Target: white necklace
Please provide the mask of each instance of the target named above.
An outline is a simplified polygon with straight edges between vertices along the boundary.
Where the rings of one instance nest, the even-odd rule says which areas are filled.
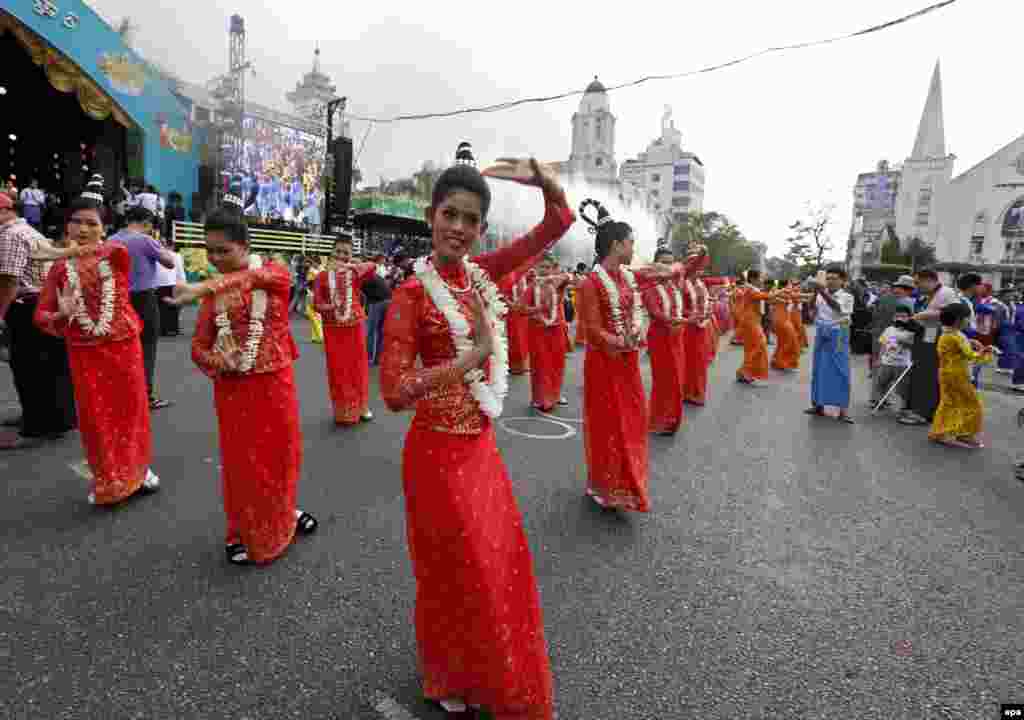
[[[508,391],[508,351],[504,318],[507,310],[497,287],[482,268],[469,261],[463,261],[468,280],[466,289],[453,289],[439,274],[433,262],[426,257],[420,257],[414,265],[414,271],[436,308],[441,312],[448,324],[450,333],[458,359],[473,350],[473,342],[469,339],[470,325],[453,295],[451,290],[460,293],[475,289],[483,300],[485,319],[490,324],[494,339],[494,346],[490,359],[490,380],[486,381],[483,369],[477,368],[466,374],[465,379],[482,412],[492,419],[498,418],[502,413],[504,399]]]
[[[75,307],[74,318],[86,334],[96,337],[108,335],[111,331],[115,300],[115,280],[108,258],[101,259],[96,266],[101,280],[101,301],[98,319],[94,322],[88,313],[84,298],[76,259],[70,257],[65,264],[68,284],[71,288]]]
[[[341,271],[336,272],[328,271],[328,280],[331,302],[334,307],[334,313],[337,321],[343,323],[347,322],[351,319],[353,292],[353,275],[351,270],[346,269]],[[344,274],[345,297],[343,303],[338,296],[336,281],[336,275]],[[340,315],[338,307],[341,306]]]
[[[656,285],[664,313],[671,319],[675,321],[681,321],[683,316],[683,300],[682,295],[678,288],[674,283],[671,285],[672,293],[672,297],[670,297],[664,283]]]
[[[267,298],[266,291],[255,288],[252,292],[252,302],[249,321],[249,332],[247,340],[238,369],[239,373],[246,373],[252,370],[258,353],[264,330],[263,322],[267,308]],[[226,356],[236,345],[231,330],[230,320],[228,316],[226,303],[224,297],[218,297],[217,302],[218,313],[215,319],[215,323],[218,328],[218,334],[213,347]],[[249,263],[249,269],[257,269],[262,267],[262,259],[257,255],[251,255]]]
[[[626,329],[621,307],[621,300],[617,285],[600,262],[595,268],[598,278],[608,295],[612,317],[613,326],[617,335],[625,341]],[[634,275],[628,268],[621,266],[620,270],[633,295],[633,305],[632,328],[641,334],[646,316],[641,300]]]
[[[525,276],[513,284],[512,293],[512,298],[514,303],[518,303],[522,293],[527,289],[527,280]]]

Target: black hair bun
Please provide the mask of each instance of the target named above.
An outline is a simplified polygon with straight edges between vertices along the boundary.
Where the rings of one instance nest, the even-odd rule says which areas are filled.
[[[590,227],[590,232],[596,232],[598,228],[606,223],[613,221],[610,214],[606,208],[597,200],[588,198],[582,202],[579,208],[579,215]],[[591,217],[587,215],[587,209],[593,206],[596,210],[596,217]]]
[[[470,143],[465,141],[459,144],[456,154],[456,164],[468,165],[472,167],[477,167],[477,163],[472,151],[472,147]]]

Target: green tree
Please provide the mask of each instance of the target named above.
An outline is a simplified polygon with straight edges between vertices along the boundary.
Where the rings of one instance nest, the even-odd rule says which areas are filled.
[[[912,272],[936,263],[936,259],[934,247],[924,242],[918,237],[914,237],[909,242],[903,254],[904,260],[903,264],[911,266]]]
[[[880,263],[894,265],[901,265],[905,264],[905,258],[901,250],[898,239],[892,234],[883,245],[881,249]]]
[[[793,234],[787,240],[791,245],[791,250],[799,247],[799,256],[806,259],[805,263],[812,266],[813,271],[817,272],[823,265],[826,254],[832,251],[834,246],[828,231],[835,205],[827,202],[816,206],[808,205],[806,216],[793,223],[789,228]]]

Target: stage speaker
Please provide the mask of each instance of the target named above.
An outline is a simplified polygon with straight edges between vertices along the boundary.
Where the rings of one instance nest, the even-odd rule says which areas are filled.
[[[353,154],[353,143],[351,138],[339,137],[333,141],[332,153],[334,160],[334,189],[330,212],[332,217],[347,218],[351,205]]]
[[[200,165],[198,169],[198,193],[202,199],[201,206],[205,207],[213,199],[215,191],[216,172],[213,167],[206,165]]]

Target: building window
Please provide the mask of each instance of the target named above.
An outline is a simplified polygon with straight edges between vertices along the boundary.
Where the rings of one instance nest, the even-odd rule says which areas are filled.
[[[870,255],[874,253],[874,243],[872,239],[868,239],[864,241],[863,251],[864,253]]]
[[[603,159],[601,158],[596,158],[595,161],[595,166],[600,167],[604,166],[603,165]]]
[[[650,191],[650,195],[653,197],[657,198],[659,195],[659,191],[656,189],[654,189]]]
[[[672,199],[672,203],[673,207],[688,207],[690,204],[690,198],[687,196],[679,196]]]
[[[656,173],[655,173],[651,175],[651,182],[654,183],[660,182],[660,174]]]
[[[674,166],[674,175],[681,176],[689,176],[689,163],[681,163]]]
[[[918,212],[916,217],[915,224],[919,226],[927,226],[929,223],[929,214],[926,210],[925,212]]]
[[[972,235],[973,238],[984,238],[986,234],[986,228],[987,220],[985,212],[981,212],[976,215]]]
[[[971,240],[971,251],[972,255],[982,255],[984,243],[983,240]]]
[[[690,187],[690,182],[685,180],[676,180],[673,184],[673,192],[685,192],[689,191]]]

